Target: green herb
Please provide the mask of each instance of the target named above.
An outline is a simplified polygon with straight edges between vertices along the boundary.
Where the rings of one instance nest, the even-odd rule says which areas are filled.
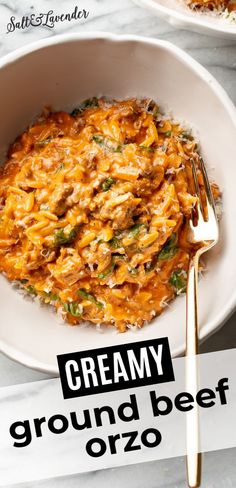
[[[165,140],[164,144],[163,144],[159,146],[158,145],[158,150],[163,152],[166,153],[167,148],[168,144]]]
[[[104,143],[104,136],[98,134],[94,134],[96,135],[93,135],[92,140],[98,144],[101,145],[105,144]]]
[[[79,108],[74,108],[70,114],[72,117],[77,117],[77,115],[81,113]]]
[[[168,241],[164,246],[158,255],[158,260],[166,260],[171,258],[176,254],[177,250],[176,244],[177,240],[177,237],[175,233],[173,233],[171,237]]]
[[[79,114],[86,110],[86,109],[91,108],[97,108],[98,106],[98,100],[96,97],[92,97],[92,98],[87,99],[81,103],[78,107],[74,109],[71,113],[72,116],[75,117]]]
[[[177,291],[186,292],[187,280],[187,276],[185,271],[180,269],[173,272],[169,280],[169,282]]]
[[[95,134],[92,136],[92,140],[101,146],[106,146],[107,149],[114,152],[119,153],[123,152],[122,151],[123,146],[121,144],[117,144],[114,140],[107,138],[104,135],[100,134]]]
[[[58,295],[54,294],[51,292],[43,292],[45,298],[49,299],[51,301],[57,301],[59,299]]]
[[[35,144],[41,146],[43,145],[46,145],[52,141],[54,139],[51,137],[40,141],[35,142],[37,143]]]
[[[143,145],[141,145],[138,147],[149,152],[154,152],[155,150],[155,148],[151,147],[147,147]]]
[[[63,169],[65,168],[65,164],[62,162],[56,170],[56,173],[58,173]]]
[[[97,97],[91,97],[93,98],[89,98],[84,101],[81,105],[83,109],[94,108],[98,107],[99,106]]]
[[[126,260],[126,258],[127,256],[123,254],[115,253],[114,252],[113,257],[116,261],[123,260],[121,261]]]
[[[193,139],[193,137],[190,132],[184,132],[180,134],[179,133],[179,137],[178,135],[179,139],[180,139],[184,141],[190,140],[191,142]]]
[[[30,285],[26,287],[25,286],[25,290],[30,294],[36,296],[37,294],[36,290],[35,290],[34,286]],[[27,279],[21,279],[23,280],[19,280],[22,285],[26,285],[27,284],[29,280]]]
[[[120,144],[118,144],[116,148],[113,149],[115,153],[122,153],[122,148],[124,147]]]
[[[98,308],[102,309],[103,308],[103,304],[96,299],[97,298],[93,295],[89,293],[84,289],[79,289],[77,293],[79,294],[79,296],[88,300],[95,304]]]
[[[166,132],[165,133],[166,138],[167,137],[171,137],[172,133],[172,131],[168,131]]]
[[[132,276],[136,276],[138,273],[138,269],[133,267],[129,267],[128,270],[128,271]]]
[[[110,267],[109,267],[103,272],[98,274],[98,279],[104,279],[106,278],[113,273],[115,266],[115,260],[113,259]]]
[[[54,235],[54,242],[55,246],[59,247],[60,246],[68,245],[72,243],[76,237],[77,233],[77,228],[75,227],[71,229],[67,235],[65,234],[64,229],[59,229]]]
[[[157,104],[153,110],[152,115],[153,113],[153,117],[157,119],[157,118],[159,114],[159,106],[158,108]]]
[[[148,106],[147,111],[147,112],[152,114],[155,119],[158,116],[159,112],[159,108],[157,104],[156,104],[154,100],[151,100]]]
[[[145,224],[139,223],[137,224],[136,224],[129,229],[128,237],[133,238],[131,237],[135,238],[139,235],[141,227]]]
[[[73,111],[69,114],[73,117],[75,117],[82,112],[81,111],[79,108],[77,108],[73,109]]]
[[[115,180],[111,177],[107,178],[103,183],[102,186],[102,190],[106,192],[107,191],[108,191],[115,182]]]
[[[116,238],[118,237],[114,237],[109,241],[108,242],[109,246],[113,249],[117,249],[121,247],[119,240],[119,239]]]
[[[81,304],[77,302],[68,302],[70,303],[65,302],[64,304],[63,302],[63,306],[66,312],[71,314],[73,317],[77,317],[81,316],[83,312],[83,308]]]
[[[37,293],[35,289],[32,285],[29,285],[26,289],[28,293],[35,296],[36,294],[37,296]]]

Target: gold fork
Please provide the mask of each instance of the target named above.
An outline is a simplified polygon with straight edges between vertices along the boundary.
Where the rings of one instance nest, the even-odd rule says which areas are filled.
[[[192,217],[190,221],[190,234],[189,239],[192,243],[201,244],[201,246],[196,253],[190,262],[188,274],[187,291],[186,318],[186,390],[196,394],[197,390],[197,359],[199,338],[197,294],[199,259],[201,255],[210,249],[217,243],[219,236],[219,230],[214,201],[204,162],[200,158],[200,163],[197,169],[195,163],[192,159],[192,171],[195,189],[195,193],[198,199],[195,209],[197,213],[197,219]],[[187,479],[189,488],[196,488],[200,486],[201,482],[201,454],[199,450],[200,441],[199,436],[199,429],[198,412],[195,408],[187,414],[186,434],[187,460]],[[204,193],[205,197],[203,202],[198,180],[197,170],[201,172],[204,185]]]

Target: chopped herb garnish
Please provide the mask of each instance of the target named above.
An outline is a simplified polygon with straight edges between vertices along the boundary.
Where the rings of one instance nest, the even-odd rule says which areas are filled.
[[[56,170],[56,173],[58,173],[63,169],[65,168],[65,164],[62,162],[58,167]]]
[[[143,146],[145,145],[141,145],[138,147],[149,152],[154,152],[155,150],[155,148],[151,147]]]
[[[103,135],[95,134],[94,136],[93,134],[92,140],[98,144],[101,145],[105,144],[104,143],[104,137]]]
[[[141,223],[137,223],[139,224],[136,224],[129,229],[128,237],[133,238],[131,237],[135,238],[139,235],[141,227],[145,225]]]
[[[49,299],[51,301],[57,301],[59,299],[58,295],[54,294],[50,291],[51,292],[43,292],[45,298]]]
[[[32,285],[29,285],[26,289],[28,293],[35,296],[36,294],[37,296],[37,293],[35,289]]]
[[[158,255],[158,260],[166,260],[171,258],[176,254],[177,250],[176,244],[177,240],[177,236],[174,232],[171,237],[168,241],[164,246]]]
[[[36,145],[41,145],[39,146],[43,145],[46,145],[52,141],[54,139],[52,137],[39,141],[36,142]]]
[[[103,272],[98,274],[98,279],[104,279],[106,278],[113,273],[115,266],[115,261],[113,258],[111,265],[112,266],[110,266]]]
[[[83,112],[85,110],[91,108],[96,108],[100,105],[98,105],[98,100],[96,97],[92,97],[92,98],[87,99],[81,103],[78,107],[74,109],[71,113],[72,116],[75,117],[79,114]]]
[[[80,109],[78,108],[77,108],[73,109],[73,111],[69,114],[73,117],[75,117],[80,113],[81,113]]]
[[[151,100],[147,108],[147,112],[152,114],[155,119],[157,117],[159,112],[159,108],[158,105],[153,101],[155,100]]]
[[[117,144],[117,142],[113,140],[108,138],[101,134],[95,134],[92,136],[92,140],[101,146],[105,146],[107,150],[112,151],[117,153],[121,153],[122,151],[123,145],[119,144]]]
[[[124,147],[120,144],[119,143],[115,149],[114,147],[114,152],[118,153],[122,153],[122,148]]]
[[[117,237],[113,237],[109,242],[108,240],[108,243],[112,249],[117,249],[121,247],[119,240]]]
[[[103,308],[103,304],[96,299],[97,298],[93,295],[89,293],[84,289],[79,289],[77,293],[79,294],[79,296],[88,300],[95,304],[99,309]]]
[[[136,276],[138,273],[138,269],[134,267],[130,267],[129,266],[128,271],[132,276]]]
[[[178,291],[182,292],[182,293],[186,292],[187,280],[187,275],[185,271],[180,269],[173,272],[169,280],[169,283]]]
[[[108,191],[115,182],[115,180],[111,177],[107,178],[103,183],[102,186],[102,190],[106,192],[107,191]]]
[[[79,317],[81,316],[83,312],[83,308],[81,304],[78,302],[66,302],[62,304],[66,312],[71,314],[74,317]]]
[[[179,139],[180,139],[184,141],[190,140],[191,142],[194,139],[190,132],[184,132],[180,134],[179,133],[179,137],[178,135]]]
[[[166,137],[171,137],[172,133],[172,131],[168,131],[164,133]]]
[[[113,258],[117,259],[115,260],[117,261],[122,260],[126,260],[127,256],[123,254],[115,253],[113,254]]]
[[[76,237],[77,233],[77,228],[75,227],[71,229],[68,234],[65,234],[64,228],[57,231],[54,235],[54,242],[55,246],[59,247],[60,246],[68,245],[72,243]]]
[[[37,294],[36,290],[35,290],[34,286],[30,285],[26,287],[23,288],[30,294],[36,296]],[[29,280],[27,279],[23,279],[21,280],[18,281],[23,285],[26,285],[27,284]]]
[[[156,104],[155,108],[154,108],[152,113],[154,118],[157,118],[159,114],[159,108]]]

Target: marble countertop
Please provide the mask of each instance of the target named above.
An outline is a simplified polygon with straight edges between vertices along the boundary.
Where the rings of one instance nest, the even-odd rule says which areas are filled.
[[[181,30],[176,30],[168,24],[154,16],[152,13],[134,5],[131,0],[84,0],[64,2],[60,0],[0,0],[0,57],[15,49],[38,39],[62,33],[67,33],[91,31],[108,31],[120,34],[133,34],[156,37],[167,40],[184,49],[209,70],[223,86],[236,104],[236,45],[233,41],[216,39]],[[182,488],[186,487],[185,474],[185,462],[183,458],[176,459],[125,467],[70,477],[65,479],[61,478],[24,485],[29,488],[74,488],[80,486],[84,488],[99,488],[108,486],[112,484],[113,488]],[[204,465],[203,488],[232,488],[236,486],[236,468],[235,459],[236,449],[206,453]],[[20,18],[31,13],[47,12],[52,9],[55,14],[73,11],[75,5],[90,12],[87,20],[58,23],[53,29],[47,26],[33,27],[22,30],[16,30],[7,34],[7,26],[12,16]],[[0,386],[10,385],[47,378],[47,375],[33,371],[17,364],[0,354]],[[205,352],[236,347],[236,314],[234,314],[221,330],[207,340],[201,347],[201,352]]]

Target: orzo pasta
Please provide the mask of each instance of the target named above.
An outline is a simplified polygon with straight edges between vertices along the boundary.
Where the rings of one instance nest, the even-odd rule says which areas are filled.
[[[223,10],[228,9],[229,13],[236,10],[236,0],[186,0],[188,5],[193,8],[197,9],[216,10]]]
[[[84,320],[96,324],[111,324],[124,332],[129,325],[142,326],[162,311],[169,300],[185,289],[189,259],[196,249],[188,241],[189,217],[197,199],[194,195],[191,168],[191,158],[198,163],[199,157],[196,140],[178,124],[162,116],[156,104],[149,100],[131,100],[114,102],[94,98],[85,102],[70,114],[63,112],[52,113],[48,110],[14,142],[9,151],[8,159],[1,170],[0,179],[0,268],[10,280],[16,281],[30,294],[56,307],[70,324],[78,324]],[[216,196],[219,191],[213,186]]]

